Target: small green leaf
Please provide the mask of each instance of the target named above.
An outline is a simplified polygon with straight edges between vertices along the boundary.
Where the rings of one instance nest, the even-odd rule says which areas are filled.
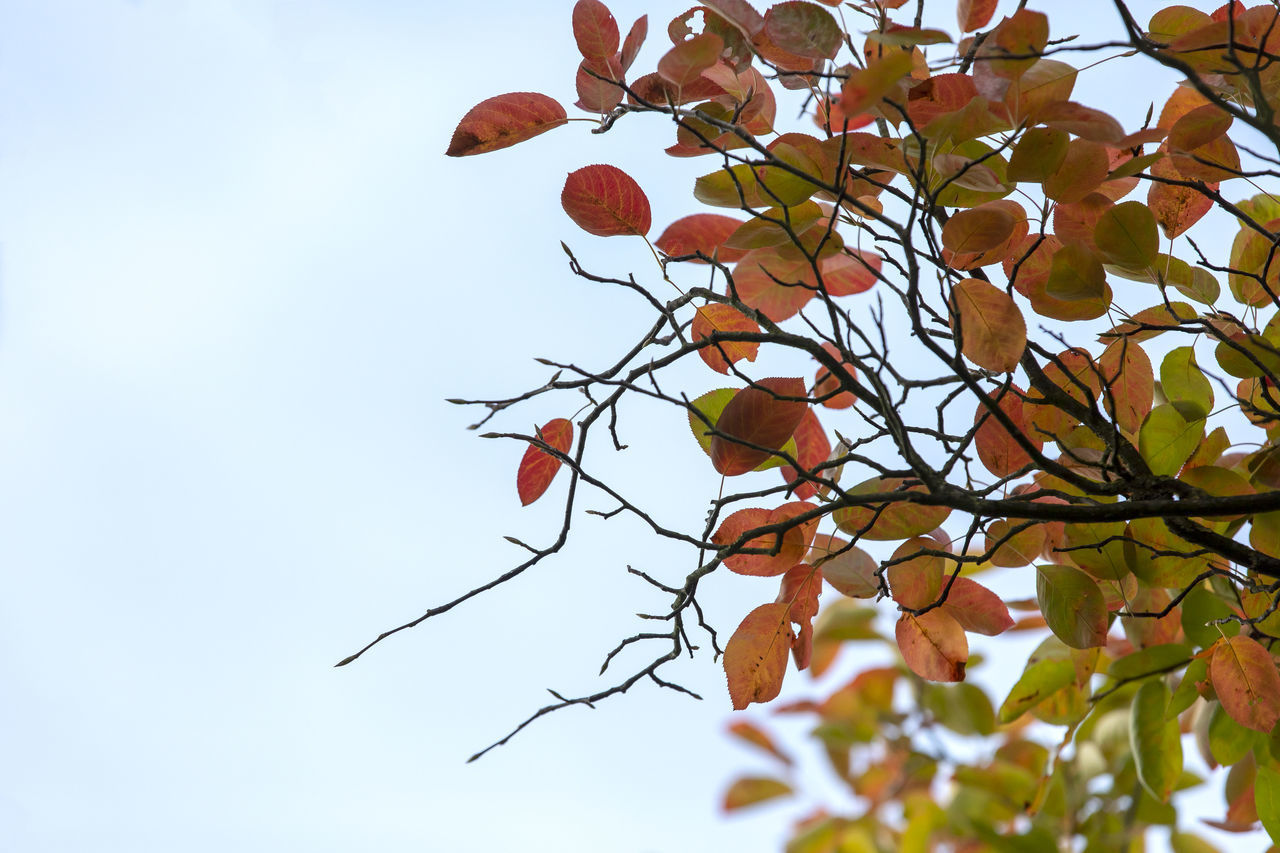
[[[1043,565],[1037,567],[1037,597],[1046,621],[1055,635],[1070,647],[1081,649],[1104,645],[1108,629],[1107,610],[1102,593],[1095,581],[1079,569],[1062,565]]]

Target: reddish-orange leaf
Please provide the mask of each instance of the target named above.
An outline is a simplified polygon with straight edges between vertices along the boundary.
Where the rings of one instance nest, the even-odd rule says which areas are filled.
[[[764,25],[764,18],[745,0],[705,0],[703,5],[713,10],[727,22],[742,32],[750,39],[760,32]]]
[[[647,15],[643,15],[634,22],[623,43],[619,57],[621,69],[624,73],[630,69],[637,55],[647,36]]]
[[[730,734],[765,751],[775,757],[788,766],[793,763],[793,759],[779,748],[769,734],[749,721],[739,720],[728,725],[728,730]]]
[[[922,609],[938,601],[943,585],[945,569],[943,556],[919,553],[925,550],[939,550],[938,542],[926,537],[916,537],[908,540],[896,549],[892,556],[891,564],[886,568],[885,573],[893,599],[904,608]]]
[[[883,261],[879,255],[863,250],[845,249],[842,253],[819,260],[819,265],[822,281],[831,296],[844,296],[863,292],[871,288],[877,282]]]
[[[837,391],[841,386],[841,382],[828,370],[824,367],[820,367],[815,378],[813,397],[820,398]],[[833,396],[822,400],[821,404],[827,408],[836,409],[848,408],[856,403],[857,397],[850,391],[839,391]],[[821,347],[835,359],[840,360],[841,356],[835,345],[825,341]],[[856,379],[857,373],[853,365],[843,361],[845,372]]]
[[[993,592],[970,578],[958,577],[953,582],[942,608],[952,616],[965,630],[990,636],[996,636],[1013,626],[1013,620],[1005,603]]]
[[[759,333],[761,327],[732,306],[718,303],[712,303],[698,308],[690,330],[694,342],[703,340],[715,332],[738,332]],[[699,355],[706,364],[718,373],[728,374],[731,364],[741,360],[755,361],[760,343],[752,341],[722,341],[698,350]]]
[[[690,215],[677,220],[667,227],[655,242],[658,249],[670,256],[677,257],[700,253],[727,263],[735,262],[744,255],[744,251],[723,247],[724,241],[742,225],[741,221],[724,215],[703,213]]]
[[[1026,346],[1026,326],[1020,310],[1008,294],[988,282],[977,279],[966,279],[956,284],[951,291],[954,313],[951,319],[952,330],[961,338],[962,353],[978,366],[989,370],[1005,372],[1015,369]]]
[[[768,777],[742,777],[733,782],[725,795],[722,807],[725,812],[730,812],[791,794],[793,789],[786,783],[780,780]]]
[[[455,130],[446,154],[450,156],[467,156],[506,148],[566,123],[568,114],[556,100],[540,93],[518,92],[495,96],[479,103],[465,115]]]
[[[819,6],[796,0],[776,4],[768,9],[764,17],[764,32],[773,45],[791,54],[810,59],[833,59],[843,43],[843,32],[831,14]]]
[[[805,398],[806,393],[804,381],[799,378],[766,378],[757,382],[755,387],[742,388],[728,403],[716,424],[716,433],[711,439],[711,457],[715,469],[726,477],[750,472],[772,455],[770,451],[781,448],[795,432],[808,406],[803,400],[782,400],[777,397]]]
[[[1100,192],[1093,192],[1076,202],[1055,205],[1053,219],[1055,235],[1062,243],[1077,244],[1086,248],[1091,252],[1097,252],[1095,236],[1100,219],[1115,206],[1112,200]]]
[[[519,466],[517,476],[517,489],[522,505],[529,505],[540,497],[548,488],[562,464],[561,460],[532,444],[526,451]],[[573,436],[573,425],[568,419],[558,418],[547,423],[538,431],[544,443],[565,455],[569,451]]]
[[[1213,199],[1193,188],[1152,181],[1148,191],[1147,203],[1167,238],[1171,239],[1180,235],[1206,215],[1213,206]],[[1186,180],[1168,159],[1161,159],[1152,164],[1148,171],[1155,177],[1179,180]],[[1207,186],[1214,191],[1218,188],[1218,184],[1212,182]]]
[[[753,576],[775,576],[783,573],[803,559],[816,528],[816,520],[790,527],[783,534],[769,533],[749,538],[741,548],[776,553],[730,554],[724,558],[724,565],[735,573]],[[780,524],[814,508],[812,504],[799,501],[787,503],[771,511],[760,508],[748,508],[736,511],[727,517],[712,536],[712,541],[719,546],[727,547],[738,541],[743,535],[769,525]]]
[[[646,195],[636,182],[622,170],[610,165],[598,164],[581,168],[569,174],[562,192],[561,202],[564,209],[573,221],[587,232],[598,236],[645,235],[651,226],[650,206]]]
[[[1270,652],[1254,639],[1240,635],[1221,639],[1215,643],[1209,671],[1211,681],[1224,710],[1237,723],[1253,730],[1270,733],[1280,719],[1280,673],[1277,674],[1276,663]]]
[[[1222,638],[1213,645],[1213,655],[1208,666],[1208,674],[1223,710],[1234,720],[1248,729],[1269,733],[1280,719],[1280,674],[1277,675],[1275,658],[1255,639],[1237,633],[1234,637]]]
[[[1117,144],[1125,140],[1123,128],[1115,118],[1104,112],[1083,105],[1073,101],[1059,101],[1047,105],[1039,111],[1036,117],[1039,122],[1050,127],[1067,131],[1083,139],[1096,142]]]
[[[601,114],[608,113],[621,102],[623,95],[623,87],[611,81],[620,80],[622,76],[614,62],[610,61],[608,67],[596,65],[585,59],[579,66],[575,80],[575,85],[579,99],[574,105],[584,110]]]
[[[895,631],[898,646],[908,667],[919,676],[927,680],[939,682],[963,682],[968,655],[968,644],[963,628],[952,616],[940,607],[917,616],[904,612],[897,623]]]
[[[1102,393],[1105,410],[1113,417],[1120,429],[1135,435],[1152,407],[1154,392],[1154,374],[1151,362],[1146,354],[1136,342],[1120,340],[1110,344],[1099,359],[1099,367],[1102,373],[1103,383]]]
[[[581,55],[589,62],[600,64],[612,59],[619,48],[620,36],[618,25],[608,8],[599,0],[578,0],[573,10],[572,21],[574,36]]]
[[[988,24],[993,16],[997,5],[997,0],[960,0],[957,4],[957,20],[962,32],[972,32],[980,29]]]
[[[749,251],[737,264],[733,273],[733,284],[738,296],[743,302],[777,323],[796,315],[815,295],[812,271],[806,260],[782,257],[775,248]]]
[[[993,475],[1000,477],[1008,476],[1030,464],[1032,459],[1023,447],[989,411],[985,405],[979,404],[975,416],[975,423],[980,424],[974,436],[974,444],[980,460]],[[1030,429],[1026,420],[1020,389],[1012,385],[1009,390],[1002,393],[997,402],[998,408],[1007,416],[1013,425],[1038,452],[1043,446],[1043,437]]]
[[[798,670],[807,669],[813,653],[813,619],[818,613],[818,598],[822,589],[822,571],[816,567],[802,562],[787,571],[782,578],[777,602],[787,604],[790,608],[790,618],[793,623],[800,626],[800,630],[792,645],[793,656]]]
[[[716,64],[724,47],[723,39],[713,33],[702,33],[676,45],[659,60],[657,67],[658,74],[665,80],[677,87],[682,87],[699,79],[703,71]]]
[[[753,702],[767,702],[775,698],[780,691],[785,673],[788,653],[795,636],[792,630],[788,604],[771,603],[758,606],[747,615],[726,644],[724,656],[724,663],[731,700],[735,710],[742,710]]]
[[[981,47],[979,55],[984,57],[995,75],[1005,78],[1017,78],[1035,64],[1037,56],[1041,54],[1047,44],[1049,33],[1049,23],[1047,17],[1042,13],[1019,8],[1012,16],[1004,19]],[[1010,59],[1000,57],[1024,57]]]
[[[827,460],[831,452],[830,442],[813,409],[808,407],[794,433],[797,448],[796,458],[803,470],[812,471]],[[784,480],[789,484],[796,484],[793,494],[801,500],[807,500],[817,494],[819,488],[811,482],[796,482],[800,479],[797,470],[788,464],[779,469]],[[819,476],[829,478],[833,472],[830,468],[816,473]]]

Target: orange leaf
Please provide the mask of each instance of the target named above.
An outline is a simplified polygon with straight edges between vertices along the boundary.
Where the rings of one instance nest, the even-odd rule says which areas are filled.
[[[623,88],[610,80],[621,80],[622,75],[613,61],[609,62],[607,66],[598,66],[585,59],[579,66],[575,80],[575,86],[579,99],[574,105],[581,109],[601,114],[608,113],[621,102],[623,95]]]
[[[885,573],[893,599],[904,608],[921,609],[931,605],[937,601],[943,586],[945,569],[943,557],[936,555],[918,553],[924,550],[937,550],[939,546],[933,539],[917,537],[908,540],[896,549],[892,556],[892,564],[886,568]]]
[[[754,576],[778,576],[802,561],[817,523],[811,522],[794,525],[782,533],[767,533],[749,539],[740,547],[765,552],[776,550],[776,554],[765,553],[753,554],[740,553],[727,555],[722,562],[729,570],[739,574]],[[747,508],[736,511],[725,518],[712,537],[712,542],[721,547],[729,547],[745,534],[766,526],[784,522],[815,507],[811,504],[797,501],[788,503],[771,511],[760,508]]]
[[[1026,346],[1026,325],[1020,310],[1008,294],[988,282],[977,279],[966,279],[956,284],[951,292],[955,312],[951,318],[951,327],[959,337],[964,355],[977,365],[989,370],[1007,372],[1016,368]]]
[[[1209,672],[1211,681],[1224,710],[1239,725],[1269,734],[1280,719],[1280,679],[1274,658],[1259,642],[1241,634],[1215,642]]]
[[[819,260],[819,269],[822,281],[831,296],[844,296],[863,292],[869,289],[877,282],[882,263],[880,255],[863,250],[846,249],[841,253]]]
[[[973,32],[987,25],[993,16],[997,5],[997,0],[960,0],[957,4],[957,20],[962,32]]]
[[[535,446],[531,445],[526,451],[519,466],[517,474],[517,489],[522,505],[529,505],[540,497],[548,488],[563,463],[560,459]],[[573,425],[568,419],[559,418],[548,422],[538,432],[543,442],[561,453],[567,453],[571,446],[573,435]]]
[[[740,250],[723,247],[724,241],[742,225],[741,221],[724,215],[703,213],[690,215],[677,220],[667,227],[655,242],[656,247],[669,256],[677,257],[699,253],[726,263],[737,261],[746,253]],[[705,263],[699,260],[695,263]]]
[[[1002,424],[991,415],[987,407],[980,403],[975,414],[975,423],[980,424],[974,436],[974,444],[980,460],[991,473],[998,477],[1006,477],[1032,463],[1031,457]],[[1021,391],[1017,386],[1011,386],[1009,390],[1003,391],[997,401],[998,408],[1006,414],[1013,425],[1038,452],[1043,446],[1043,437],[1030,429],[1025,417]]]
[[[953,582],[942,608],[954,618],[965,630],[990,636],[996,636],[1013,626],[1013,620],[1006,605],[994,592],[969,578],[957,577]]]
[[[1105,409],[1114,419],[1121,429],[1135,435],[1153,406],[1154,388],[1154,372],[1149,358],[1136,342],[1120,340],[1110,344],[1099,359],[1098,364],[1102,374],[1103,387],[1102,392]]]
[[[812,271],[807,262],[801,259],[793,261],[779,256],[778,251],[772,248],[749,251],[737,265],[733,273],[733,285],[739,298],[747,305],[759,311],[775,322],[780,322],[793,316],[811,300],[815,293]]]
[[[794,433],[808,407],[804,400],[779,400],[778,396],[803,398],[806,394],[803,380],[799,378],[765,378],[754,386],[741,389],[728,403],[716,424],[717,434],[713,435],[710,449],[713,465],[718,472],[726,476],[733,476],[751,471],[772,455],[770,451],[781,448]]]
[[[753,702],[769,702],[779,694],[785,673],[788,653],[794,638],[787,604],[771,603],[758,606],[745,617],[726,645],[723,659],[731,701],[735,710],[743,709]]]
[[[589,62],[596,64],[602,64],[612,59],[619,48],[620,36],[618,25],[608,8],[599,0],[577,0],[572,13],[572,24],[575,40],[582,56]]]
[[[718,303],[712,303],[698,308],[691,327],[691,335],[695,343],[703,340],[715,332],[740,332],[759,333],[761,327],[732,306]],[[737,341],[722,341],[699,349],[698,354],[706,364],[718,373],[728,374],[730,365],[740,360],[755,361],[759,347],[759,342]]]
[[[793,759],[779,748],[771,737],[763,730],[749,721],[739,720],[728,725],[728,730],[730,734],[771,754],[788,766],[793,763]]]
[[[941,682],[963,682],[968,655],[968,645],[962,626],[948,613],[939,607],[917,616],[904,612],[896,624],[895,633],[899,648],[908,666],[914,673],[927,680]]]
[[[786,603],[790,608],[790,620],[800,626],[800,632],[793,642],[792,649],[797,668],[802,671],[808,667],[813,651],[813,619],[818,613],[818,598],[821,592],[823,575],[820,569],[805,563],[799,563],[787,571],[782,578],[777,603]]]
[[[631,66],[647,36],[647,15],[643,15],[634,22],[623,43],[620,54],[621,70],[625,73]]]
[[[1147,198],[1147,203],[1167,238],[1171,239],[1180,235],[1206,215],[1213,206],[1213,200],[1194,188],[1157,182],[1151,182]],[[1161,159],[1152,164],[1148,171],[1156,177],[1178,180],[1185,179],[1168,159]],[[1208,188],[1215,191],[1218,187],[1218,183],[1208,183]]]
[[[468,111],[455,130],[446,154],[455,157],[473,155],[506,148],[550,130],[567,122],[567,115],[563,107],[555,100],[539,93],[517,92],[497,96],[484,100]]]
[[[726,813],[791,794],[793,789],[783,781],[768,777],[742,777],[733,782],[725,795],[722,807]]]
[[[818,399],[834,392],[834,396],[822,400],[820,405],[833,409],[843,409],[848,408],[855,404],[857,399],[853,392],[837,390],[841,387],[841,382],[826,367],[820,367],[815,377],[813,396]],[[824,342],[822,346],[824,350],[834,358],[840,361],[841,355],[835,345],[829,342]],[[857,374],[855,367],[847,362],[842,362],[845,371],[852,377],[856,378]]]
[[[996,247],[1007,241],[1012,235],[1016,219],[1008,209],[992,205],[983,205],[955,213],[944,226],[942,232],[942,243],[945,248],[957,253],[983,252]]]
[[[598,236],[645,235],[651,226],[651,213],[648,199],[636,182],[625,172],[615,166],[599,164],[584,167],[569,174],[562,192],[561,202],[564,209],[573,221],[587,232]]]

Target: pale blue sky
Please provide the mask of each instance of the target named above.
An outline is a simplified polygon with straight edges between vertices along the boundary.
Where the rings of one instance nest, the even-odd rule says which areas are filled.
[[[520,448],[482,441],[463,428],[475,418],[442,399],[519,391],[546,379],[534,354],[601,363],[649,320],[632,295],[587,285],[566,274],[562,238],[595,270],[653,275],[641,242],[585,236],[558,209],[564,174],[589,162],[613,162],[638,176],[653,202],[655,230],[695,208],[687,189],[707,164],[663,158],[671,128],[637,121],[601,138],[577,124],[509,151],[458,161],[442,157],[454,124],[479,99],[510,90],[535,90],[573,101],[569,2],[459,4],[262,0],[5,0],[0,7],[0,547],[7,584],[0,606],[0,678],[8,693],[0,714],[0,847],[9,850],[622,851],[773,850],[799,807],[723,821],[715,809],[734,773],[768,766],[723,737],[729,707],[720,670],[705,657],[672,670],[709,700],[700,704],[645,686],[596,710],[555,714],[474,766],[462,762],[546,700],[545,688],[589,692],[604,651],[643,626],[632,614],[666,603],[624,572],[628,563],[674,580],[688,570],[688,552],[651,545],[628,521],[583,521],[565,555],[513,584],[393,640],[344,671],[330,666],[380,632],[504,570],[521,556],[501,535],[543,542],[559,516],[553,498],[521,511],[512,482]],[[674,524],[700,518],[719,482],[668,411],[638,404],[623,425],[633,450],[597,464]],[[724,630],[775,590],[750,578],[715,578],[706,593]],[[610,3],[625,28],[640,12],[653,12],[641,66],[655,62],[677,4]],[[498,423],[517,432],[577,408],[571,400],[537,404]],[[690,384],[714,382],[691,366]]]

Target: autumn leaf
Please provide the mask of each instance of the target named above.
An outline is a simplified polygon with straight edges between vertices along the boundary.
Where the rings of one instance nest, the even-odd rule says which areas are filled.
[[[1276,663],[1270,652],[1254,639],[1241,635],[1219,639],[1214,645],[1209,671],[1210,678],[1224,710],[1238,723],[1247,728],[1270,734],[1280,719],[1280,676],[1277,672]]]
[[[733,782],[725,795],[722,806],[724,812],[731,812],[750,806],[755,805],[793,793],[791,786],[784,782],[770,777],[742,777]]]
[[[567,115],[563,107],[555,100],[539,93],[517,92],[489,98],[472,108],[463,118],[454,132],[446,154],[455,157],[474,155],[509,147],[538,135],[567,122]]]
[[[803,380],[798,378],[767,378],[739,391],[726,406],[715,426],[716,432],[712,437],[710,449],[713,465],[718,472],[726,476],[734,476],[749,472],[771,456],[773,451],[781,448],[794,433],[808,407],[803,399],[806,394]]]
[[[1014,623],[1008,608],[998,595],[970,578],[958,577],[953,580],[941,609],[950,614],[965,630],[989,636],[997,636],[1010,628]]]
[[[897,622],[895,631],[898,646],[909,668],[915,673],[928,681],[947,682],[963,681],[968,654],[968,644],[962,627],[951,615],[939,608],[918,615],[903,613]]]
[[[724,247],[724,243],[743,223],[739,220],[724,215],[703,213],[685,216],[669,225],[655,242],[655,246],[668,256],[677,257],[699,253],[726,263],[731,263],[741,258],[745,251]],[[706,263],[697,259],[695,263]]]
[[[726,644],[723,659],[733,708],[740,711],[753,702],[767,702],[775,698],[780,692],[787,665],[787,658],[794,636],[789,615],[789,608],[787,604],[771,603],[758,606],[745,617]]]
[[[711,303],[698,308],[690,330],[694,342],[701,341],[716,332],[737,332],[760,333],[760,326],[731,306],[718,303]],[[721,341],[712,345],[701,348],[698,352],[703,361],[717,373],[728,374],[732,364],[741,360],[754,361],[760,344],[753,341]]]
[[[612,59],[619,48],[620,34],[616,21],[607,7],[599,0],[577,0],[572,13],[572,27],[576,43],[582,56],[589,62],[599,64],[607,62]]]
[[[952,328],[960,338],[963,354],[980,367],[999,372],[1007,372],[1016,369],[1026,345],[1026,325],[1020,310],[1008,294],[985,281],[971,278],[957,283],[952,289],[952,300],[955,312],[951,318]]]
[[[622,170],[610,165],[591,165],[570,173],[566,181],[561,197],[562,206],[573,221],[587,232],[598,236],[645,235],[652,224],[649,202],[643,191],[634,180]]]
[[[537,500],[548,488],[563,463],[560,459],[531,444],[525,453],[517,471],[517,489],[522,505],[528,505]],[[544,443],[563,454],[568,454],[573,436],[573,425],[568,419],[559,418],[548,422],[537,432]]]

